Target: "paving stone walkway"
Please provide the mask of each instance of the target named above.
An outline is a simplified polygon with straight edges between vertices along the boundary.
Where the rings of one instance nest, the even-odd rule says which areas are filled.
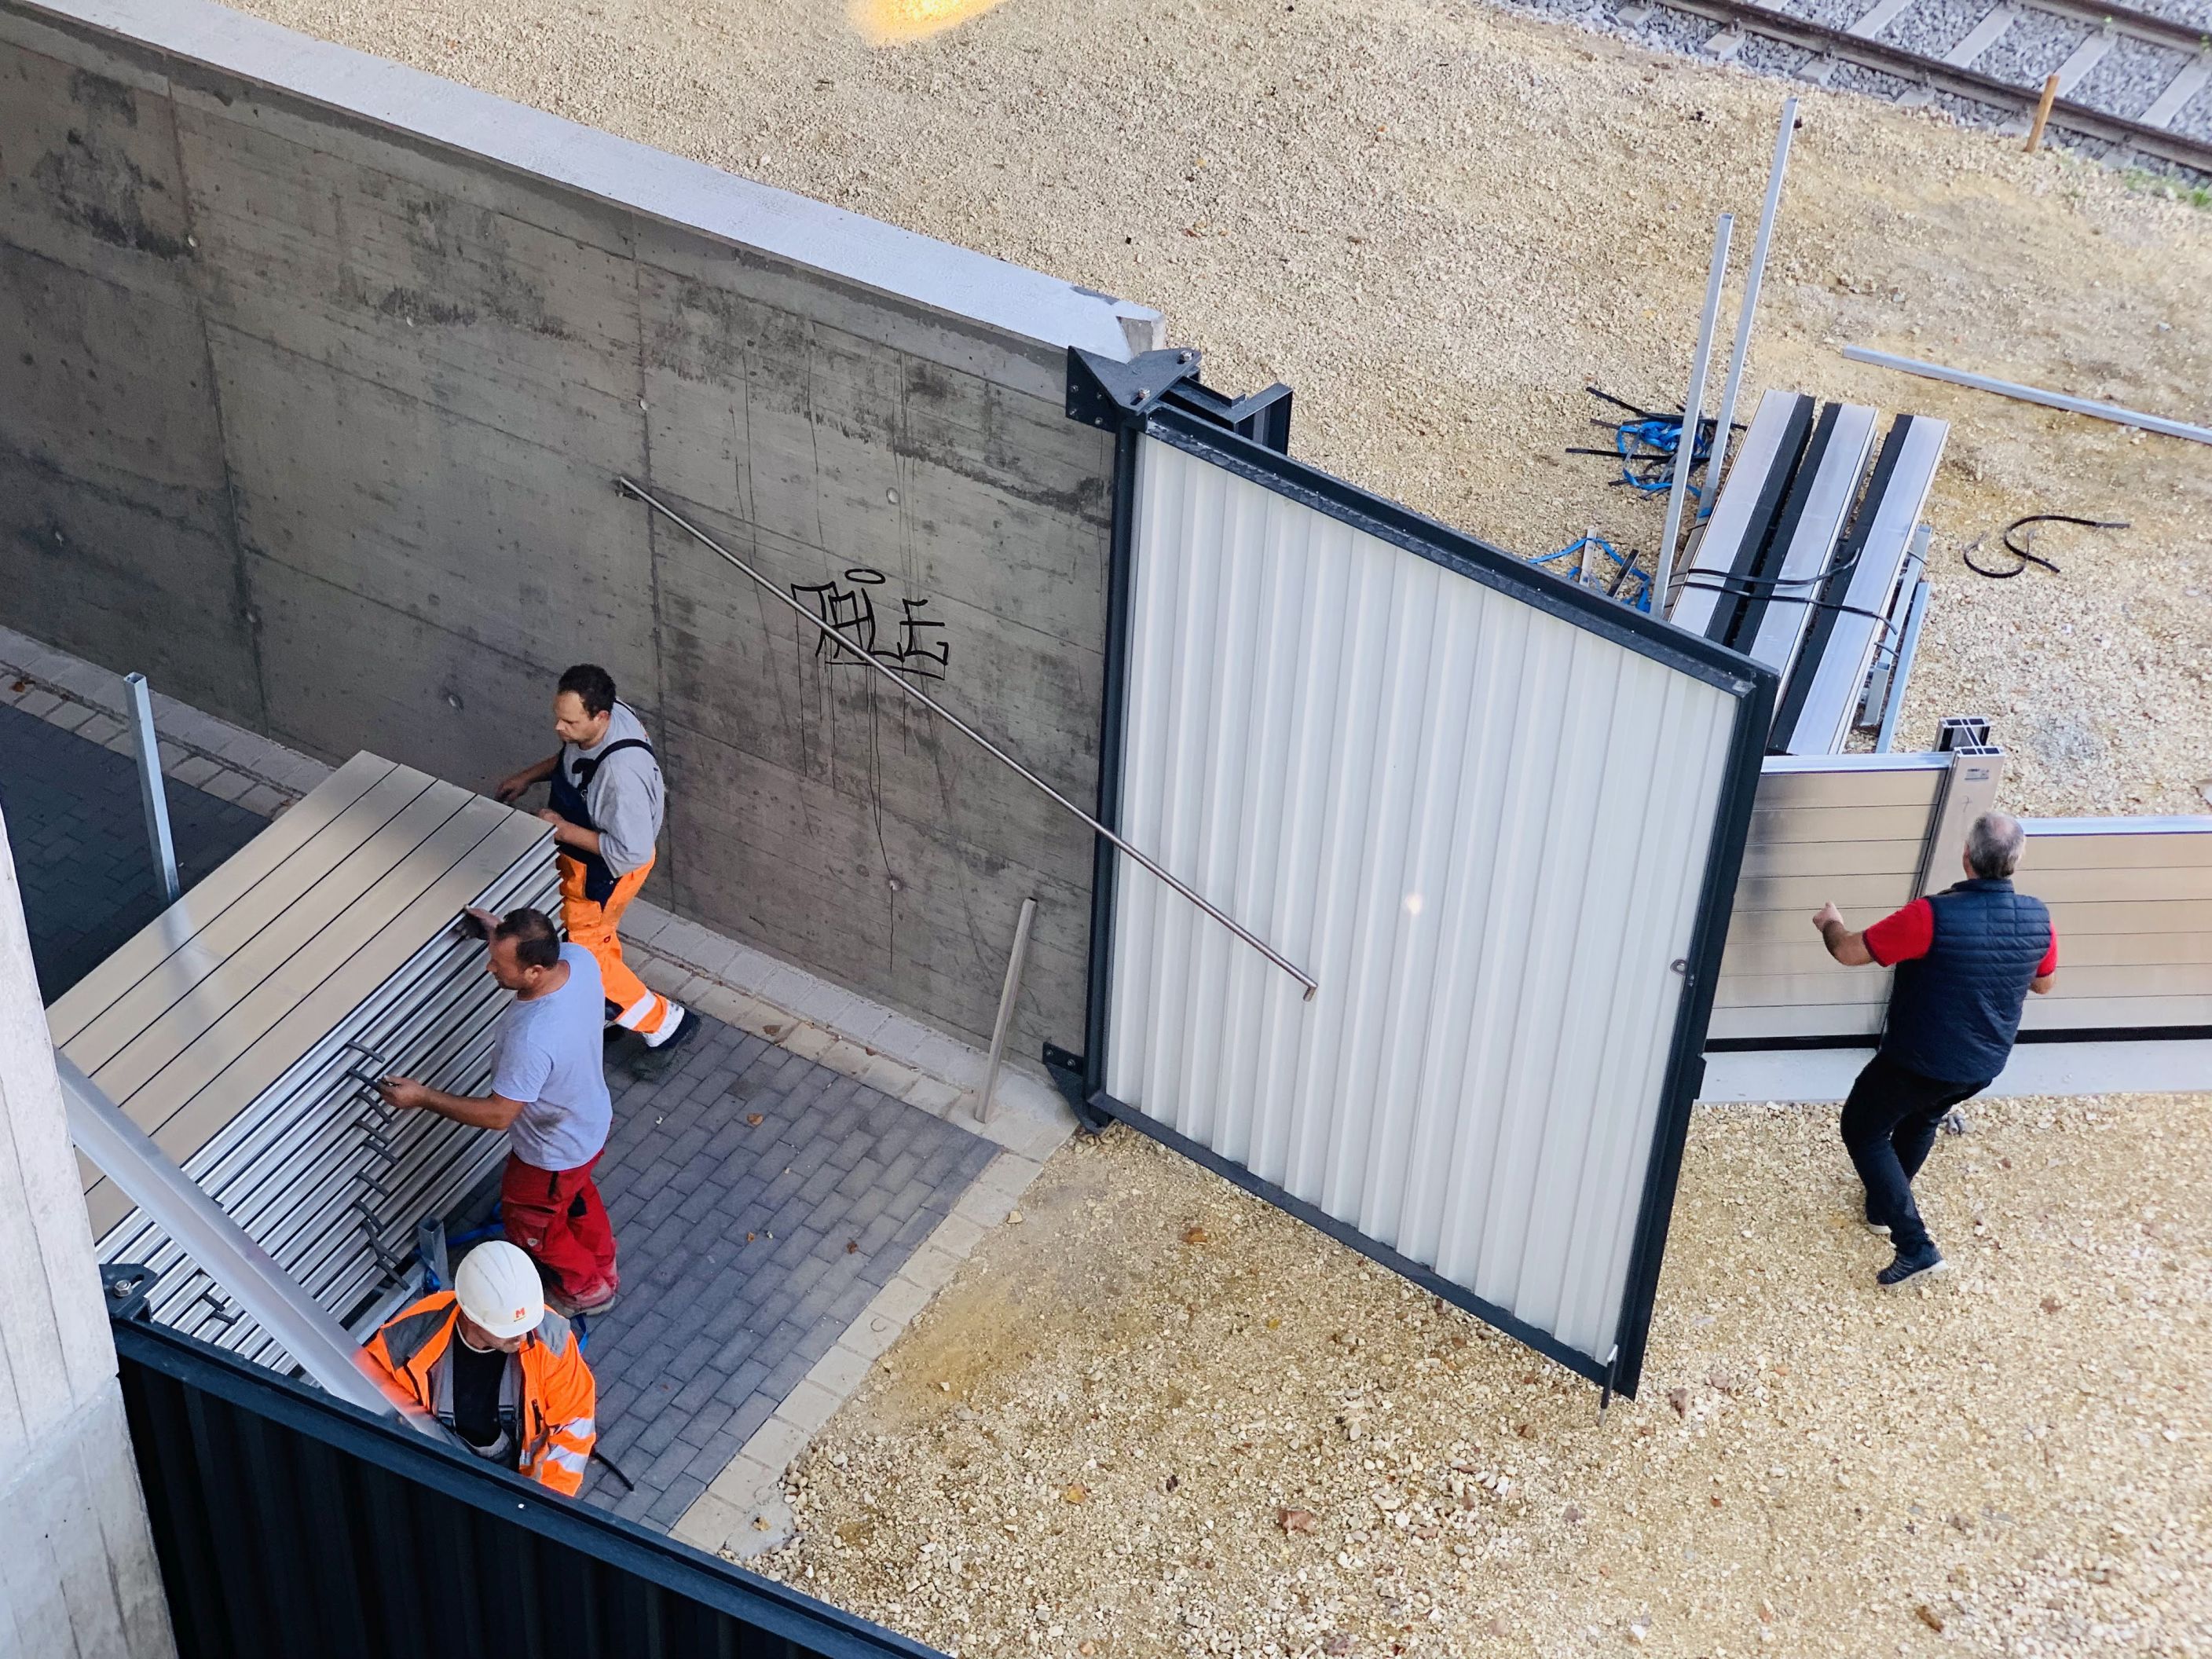
[[[18,873],[41,998],[50,1004],[161,913],[164,903],[147,837],[137,769],[133,761],[27,712],[0,706],[0,804]],[[230,856],[266,824],[265,817],[171,779],[167,792],[180,878],[187,889]]]
[[[957,1201],[1000,1150],[990,1142],[762,1038],[710,1020],[666,1075],[624,1084],[617,1061],[614,1128],[597,1175],[618,1237],[623,1289],[617,1308],[589,1323],[588,1354],[600,1384],[600,1447],[637,1486],[634,1492],[596,1467],[585,1496],[624,1516],[665,1529],[672,1527]]]

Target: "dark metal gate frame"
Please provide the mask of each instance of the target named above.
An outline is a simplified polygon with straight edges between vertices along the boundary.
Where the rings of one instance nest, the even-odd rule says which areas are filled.
[[[1637,1391],[1692,1104],[1702,1084],[1704,1046],[1777,690],[1777,675],[1746,657],[1528,565],[1515,556],[1288,457],[1287,399],[1264,393],[1236,404],[1198,385],[1198,353],[1168,349],[1120,363],[1070,349],[1067,403],[1069,417],[1110,432],[1115,438],[1097,818],[1119,830],[1129,650],[1130,586],[1139,438],[1150,437],[1723,690],[1738,702],[1714,836],[1708,854],[1631,1254],[1626,1291],[1610,1364],[1592,1359],[1461,1285],[1109,1095],[1103,1088],[1116,866],[1110,844],[1097,840],[1083,1055],[1048,1047],[1046,1060],[1093,1124],[1121,1121],[1604,1388],[1632,1397]]]
[[[150,1322],[126,1319],[113,1325],[125,1405],[182,1659],[942,1659],[932,1650],[884,1628],[344,1407],[316,1390]]]

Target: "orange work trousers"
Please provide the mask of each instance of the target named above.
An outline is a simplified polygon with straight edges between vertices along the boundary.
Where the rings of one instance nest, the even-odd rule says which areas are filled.
[[[586,868],[580,862],[563,854],[557,857],[564,926],[570,941],[590,951],[601,970],[605,998],[617,1009],[616,1023],[647,1036],[659,1032],[671,1013],[667,1000],[648,988],[623,960],[617,933],[620,918],[650,873],[653,860],[620,877],[605,904],[595,903],[586,896]]]

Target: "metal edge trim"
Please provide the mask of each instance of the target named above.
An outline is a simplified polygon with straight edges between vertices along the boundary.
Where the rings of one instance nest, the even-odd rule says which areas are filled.
[[[1285,497],[1486,586],[1736,696],[1747,695],[1762,671],[1744,656],[1529,565],[1517,556],[1300,461],[1164,406],[1139,416],[1141,432]]]
[[[2014,1047],[2094,1042],[2191,1042],[2212,1039],[2212,1025],[2174,1026],[2045,1028],[2020,1030],[2014,1038]],[[1873,1053],[1880,1040],[1878,1034],[1816,1034],[1796,1036],[1725,1037],[1711,1039],[1705,1044],[1705,1053],[1716,1054],[1775,1052],[1778,1053],[1854,1048]]]
[[[1380,1264],[1440,1298],[1470,1313],[1510,1337],[1601,1387],[1607,1382],[1608,1367],[1458,1284],[1313,1205],[1100,1090],[1089,1097],[1091,1110],[1131,1127],[1360,1255]]]
[[[1753,666],[1755,681],[1738,702],[1728,771],[1718,805],[1695,927],[1687,956],[1689,977],[1678,1012],[1666,1081],[1656,1123],[1616,1336],[1611,1388],[1633,1399],[1639,1382],[1692,1112],[1703,1084],[1704,1049],[1734,908],[1739,872],[1748,839],[1778,684],[1771,672]]]
[[[149,1322],[131,1321],[112,1325],[118,1357],[297,1432],[491,1516],[600,1560],[771,1633],[806,1643],[830,1659],[861,1659],[889,1653],[908,1659],[943,1659],[935,1650],[702,1552],[579,1502],[550,1494],[534,1482],[393,1428],[300,1382]]]
[[[1125,735],[1129,626],[1139,428],[1131,422],[1115,430],[1112,512],[1106,572],[1108,586],[1098,771],[1098,821],[1118,829]],[[1103,1093],[1108,1037],[1116,873],[1114,847],[1103,836],[1094,836],[1091,930],[1085,1006],[1084,1094],[1086,1100]]]

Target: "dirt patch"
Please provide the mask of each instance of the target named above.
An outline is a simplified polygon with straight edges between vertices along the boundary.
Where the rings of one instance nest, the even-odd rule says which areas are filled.
[[[1747,256],[1783,88],[1743,70],[1668,58],[1573,27],[1450,0],[1008,0],[945,34],[874,47],[833,0],[246,0],[245,9],[779,185],[1164,308],[1175,343],[1205,349],[1214,383],[1239,392],[1281,377],[1297,391],[1294,449],[1310,460],[1528,555],[1557,549],[1594,525],[1631,545],[1656,540],[1663,504],[1610,486],[1604,462],[1559,453],[1592,438],[1588,380],[1653,405],[1682,396],[1716,211],[1738,210]],[[2203,811],[2197,782],[2212,775],[2212,451],[1844,362],[1836,347],[1856,341],[2201,422],[2212,359],[2212,216],[2081,161],[1843,94],[1809,89],[1747,388],[1790,387],[1950,418],[1955,436],[1931,505],[1936,599],[1899,743],[1924,745],[1942,714],[1987,712],[2012,753],[2008,803],[2038,812]],[[2039,510],[2132,521],[2112,536],[2055,531],[2039,546],[2063,568],[1991,582],[1965,569],[1960,548]]]
[[[2194,1654],[2212,1644],[2211,1219],[2194,1198],[2212,1177],[2212,1099],[1978,1104],[1965,1138],[1945,1138],[1922,1182],[1931,1224],[1957,1266],[1950,1284],[1924,1295],[1877,1292],[1871,1276],[1888,1252],[1852,1218],[1853,1187],[1827,1111],[1753,1108],[1702,1111],[1692,1133],[1643,1395],[1599,1416],[1593,1388],[1127,1130],[1064,1149],[1024,1200],[1024,1222],[994,1234],[818,1439],[788,1484],[802,1535],[756,1565],[950,1652],[975,1656],[1554,1654],[1641,1649],[1666,1655]]]

